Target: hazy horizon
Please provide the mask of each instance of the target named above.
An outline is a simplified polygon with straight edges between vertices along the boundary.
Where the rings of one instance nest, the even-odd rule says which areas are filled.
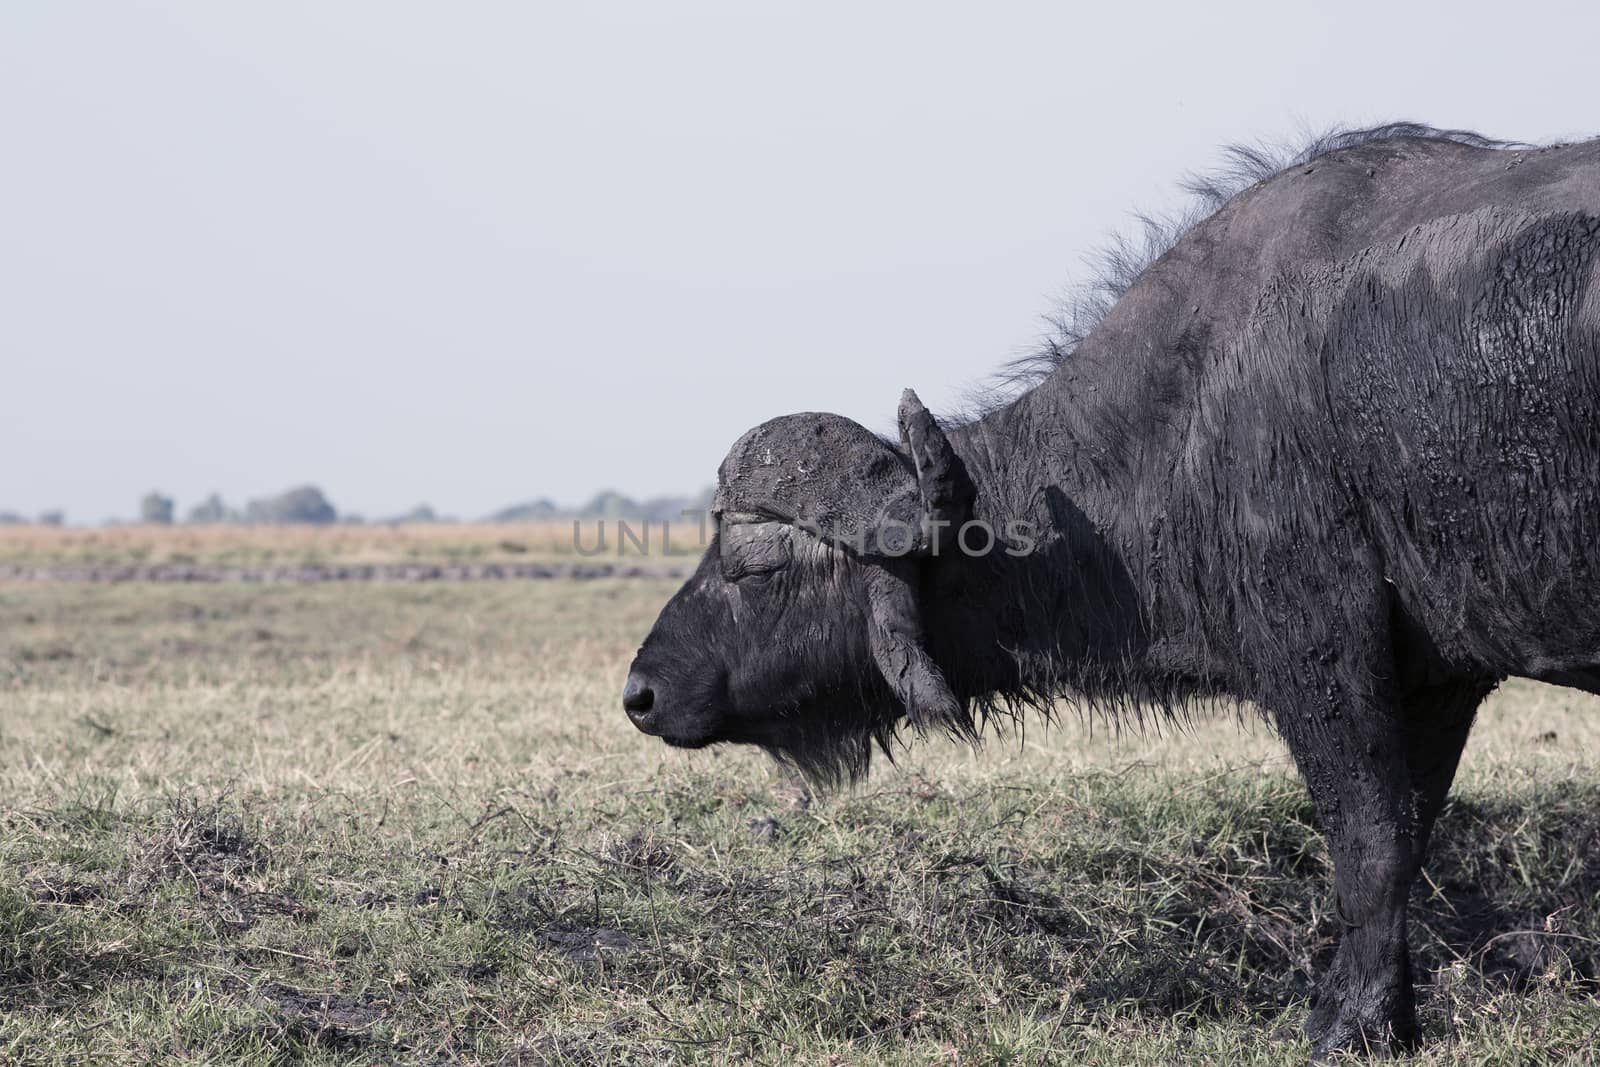
[[[1213,164],[1227,141],[1294,140],[1303,129],[1409,119],[1538,142],[1598,132],[1589,54],[1600,17],[1544,7],[1349,5],[1314,13],[1265,4],[1187,6],[1162,13],[1015,3],[985,8],[817,5],[780,13],[732,3],[535,10],[522,5],[283,4],[253,10],[196,3],[93,4],[64,0],[12,10],[0,48],[0,113],[10,149],[0,185],[0,336],[7,373],[0,511],[64,510],[72,523],[131,517],[152,488],[176,497],[180,514],[214,490],[235,504],[311,482],[343,510],[381,518],[424,504],[469,519],[540,496],[572,506],[607,488],[636,497],[693,494],[711,482],[724,451],[751,424],[793,410],[831,410],[888,430],[900,390],[912,385],[936,411],[1038,338],[1041,317],[1110,230],[1184,204],[1177,180]]]

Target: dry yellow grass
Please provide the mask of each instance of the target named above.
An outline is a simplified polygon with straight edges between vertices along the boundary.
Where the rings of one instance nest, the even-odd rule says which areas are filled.
[[[696,555],[703,546],[701,528],[692,522],[673,523],[664,538],[662,523],[627,523],[636,540],[622,538],[617,520],[581,520],[567,520],[527,523],[340,524],[331,526],[205,525],[150,526],[141,525],[95,528],[0,525],[0,564],[31,566],[157,565],[180,564],[239,566],[334,564],[447,563],[512,562],[552,558],[636,561],[647,557],[680,560]]]

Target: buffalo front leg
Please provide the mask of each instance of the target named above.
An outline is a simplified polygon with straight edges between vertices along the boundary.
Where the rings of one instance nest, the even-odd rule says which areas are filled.
[[[1279,717],[1279,725],[1311,794],[1334,864],[1335,909],[1343,930],[1335,958],[1322,980],[1307,1026],[1318,1060],[1342,1050],[1387,1053],[1413,1047],[1418,1037],[1406,925],[1408,893],[1419,868],[1425,833],[1421,827],[1400,707],[1371,698],[1339,699],[1324,689],[1323,702],[1337,701],[1337,706],[1306,707]]]
[[[1447,797],[1478,706],[1495,685],[1494,680],[1477,680],[1413,691],[1401,700],[1399,731],[1413,803],[1411,872],[1401,892],[1402,936],[1405,905],[1411,884],[1425,859],[1433,827]],[[1352,960],[1362,939],[1359,935],[1342,937],[1337,955],[1324,980],[1316,1004],[1306,1024],[1308,1036],[1320,1044],[1332,1045],[1339,1035],[1333,1033],[1345,1001],[1345,991],[1360,968],[1352,969]],[[1414,1006],[1401,1009],[1408,1020],[1394,1031],[1401,1044],[1414,1030]],[[1412,1005],[1409,957],[1402,960],[1405,990],[1401,993],[1402,1004]],[[1341,897],[1341,919],[1346,917]],[[1319,813],[1326,806],[1318,801]]]

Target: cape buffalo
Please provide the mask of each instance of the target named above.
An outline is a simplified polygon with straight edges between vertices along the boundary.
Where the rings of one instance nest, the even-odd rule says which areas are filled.
[[[665,607],[634,661],[622,700],[636,727],[681,747],[750,741],[820,778],[852,778],[904,723],[974,737],[987,717],[1069,698],[1115,712],[1214,697],[1254,704],[1283,736],[1309,789],[1330,849],[1343,935],[1306,1024],[1319,1058],[1341,1049],[1395,1050],[1417,1040],[1406,902],[1479,702],[1505,677],[1522,676],[1600,692],[1600,139],[1538,149],[1406,124],[1327,137],[1280,169],[1239,149],[1248,187],[1199,184],[1212,207],[1145,267],[1124,267],[1098,317],[1052,345],[1049,373],[1015,398],[943,429],[909,391],[901,402],[899,447],[836,415],[805,413],[770,420],[740,438],[719,470],[716,534],[695,573]]]

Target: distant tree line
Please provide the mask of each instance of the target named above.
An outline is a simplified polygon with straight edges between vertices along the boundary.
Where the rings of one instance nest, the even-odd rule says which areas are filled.
[[[45,510],[32,519],[17,512],[6,510],[0,510],[0,525],[19,525],[34,524],[44,526],[62,526],[65,522],[65,513],[60,510]]]
[[[713,490],[709,488],[694,496],[662,496],[638,500],[612,490],[600,492],[579,507],[563,507],[543,498],[501,509],[488,517],[488,521],[505,523],[573,519],[607,519],[640,522],[675,521],[710,509]],[[182,520],[189,525],[239,524],[285,524],[328,525],[336,523],[359,524],[366,521],[359,514],[341,514],[318,487],[306,484],[266,497],[250,500],[241,508],[234,507],[215,491],[188,509]],[[159,491],[151,491],[140,499],[136,522],[152,525],[171,525],[180,521],[176,499]],[[456,521],[424,503],[403,514],[373,521],[384,525]],[[15,512],[0,510],[0,524],[64,525],[65,515],[59,510],[46,511],[31,519]]]
[[[708,488],[693,496],[665,496],[636,500],[615,491],[602,491],[578,508],[561,508],[548,499],[539,499],[503,509],[489,517],[492,522],[522,522],[555,519],[617,519],[640,522],[675,521],[684,517],[686,513],[702,513],[710,510],[713,490]]]
[[[278,494],[249,501],[242,510],[227,504],[219,493],[214,492],[188,510],[186,520],[189,524],[202,525],[231,523],[254,524],[294,524],[327,525],[339,521],[338,512],[321,490],[314,486],[307,485],[293,488]],[[176,521],[176,505],[172,498],[154,490],[141,500],[140,521],[152,524],[170,524]]]

